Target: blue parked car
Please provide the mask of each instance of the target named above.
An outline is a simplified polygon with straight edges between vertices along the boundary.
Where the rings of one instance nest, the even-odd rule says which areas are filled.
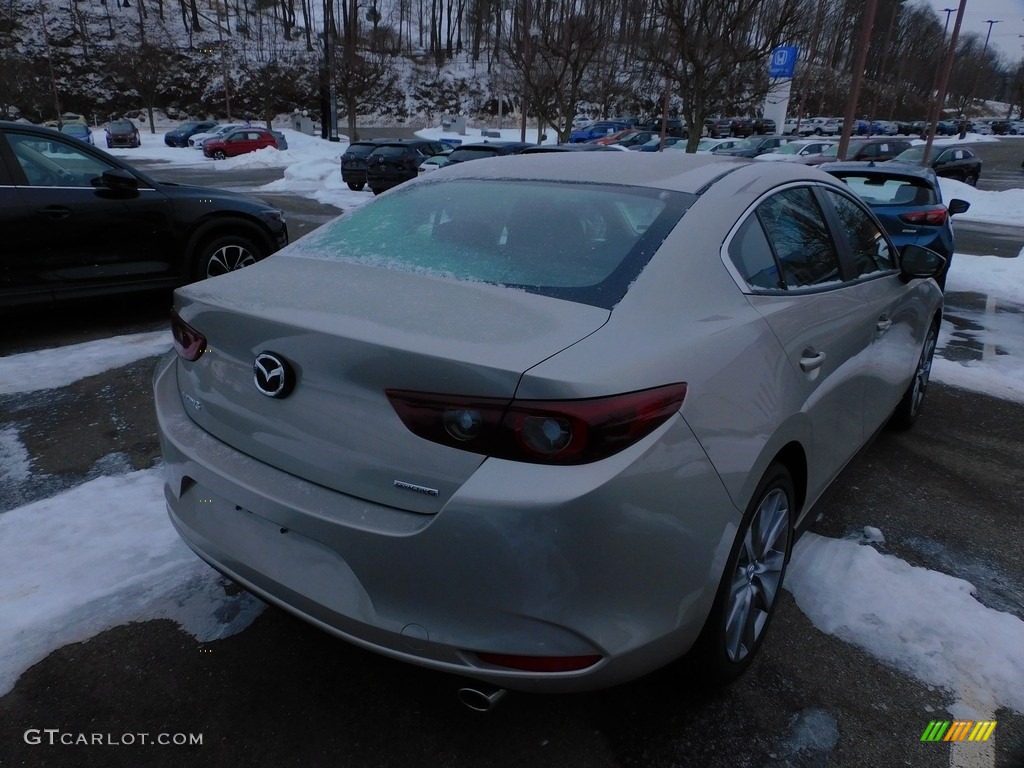
[[[61,133],[71,136],[94,146],[94,141],[92,137],[92,132],[88,126],[78,123],[65,123],[60,130]]]
[[[947,205],[943,203],[937,176],[931,168],[889,161],[883,164],[856,162],[839,162],[820,165],[821,169],[842,180],[868,204],[898,248],[911,244],[925,247],[938,253],[946,259],[946,266],[936,279],[943,290],[954,250],[954,235],[950,217],[967,211],[971,205],[966,200],[954,199]]]
[[[588,127],[574,132],[570,136],[569,143],[580,143],[604,137],[612,133],[628,129],[631,127],[627,122],[621,121],[599,121]]]

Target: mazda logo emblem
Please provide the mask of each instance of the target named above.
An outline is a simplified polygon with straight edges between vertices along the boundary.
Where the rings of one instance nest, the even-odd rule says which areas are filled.
[[[283,358],[272,352],[265,351],[258,354],[255,359],[253,368],[254,374],[254,384],[259,392],[269,397],[278,399],[286,397],[294,386],[295,376],[290,366]]]

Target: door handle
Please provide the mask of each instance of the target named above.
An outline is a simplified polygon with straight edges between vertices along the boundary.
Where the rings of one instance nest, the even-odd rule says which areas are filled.
[[[38,213],[51,219],[58,220],[68,218],[71,214],[71,209],[63,206],[50,206],[37,210]]]
[[[882,315],[876,323],[876,330],[879,335],[883,334],[889,330],[893,326],[893,321],[886,315]]]
[[[823,352],[818,352],[811,348],[808,348],[804,350],[800,359],[800,368],[805,372],[809,372],[821,366],[827,355]]]

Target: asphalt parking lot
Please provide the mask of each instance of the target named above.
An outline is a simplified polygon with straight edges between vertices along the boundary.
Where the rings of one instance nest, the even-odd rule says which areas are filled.
[[[0,766],[260,765],[417,766],[575,766],[815,768],[822,766],[991,766],[1024,768],[1024,716],[1004,710],[991,714],[999,724],[991,743],[956,747],[919,741],[928,721],[946,718],[955,698],[884,665],[862,651],[816,628],[785,592],[772,631],[751,671],[727,690],[703,691],[685,674],[669,670],[619,688],[590,694],[547,697],[513,693],[493,712],[481,716],[456,703],[457,680],[360,651],[270,607],[240,635],[201,644],[169,620],[115,626],[90,640],[61,648],[23,674],[12,692],[0,699]],[[811,531],[838,539],[874,525],[886,533],[882,552],[974,582],[981,603],[1024,619],[1024,515],[1024,405],[933,383],[921,421],[908,433],[885,432],[838,480]],[[155,360],[149,358],[51,392],[0,396],[0,425],[17,420],[46,487],[0,487],[0,511],[86,480],[105,456],[122,455],[127,469],[150,468],[160,461],[149,384]],[[0,338],[0,355],[164,328],[171,297],[157,293],[98,306],[29,313],[19,319],[19,333]],[[82,733],[201,733],[201,746],[28,744],[29,729]],[[1020,229],[977,226],[957,251],[1015,256],[1024,244]],[[262,195],[285,207],[294,238],[330,219],[335,211],[299,197]],[[166,170],[162,175],[191,184],[225,180],[212,170]],[[950,294],[948,317],[967,316],[984,296]],[[252,189],[280,172],[260,170],[233,175],[227,185]],[[1023,142],[1001,150],[998,165],[1019,164]]]

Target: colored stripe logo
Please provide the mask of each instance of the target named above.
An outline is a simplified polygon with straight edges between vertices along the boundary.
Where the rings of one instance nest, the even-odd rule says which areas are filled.
[[[997,724],[997,721],[931,721],[920,738],[921,742],[987,741],[992,734]]]

